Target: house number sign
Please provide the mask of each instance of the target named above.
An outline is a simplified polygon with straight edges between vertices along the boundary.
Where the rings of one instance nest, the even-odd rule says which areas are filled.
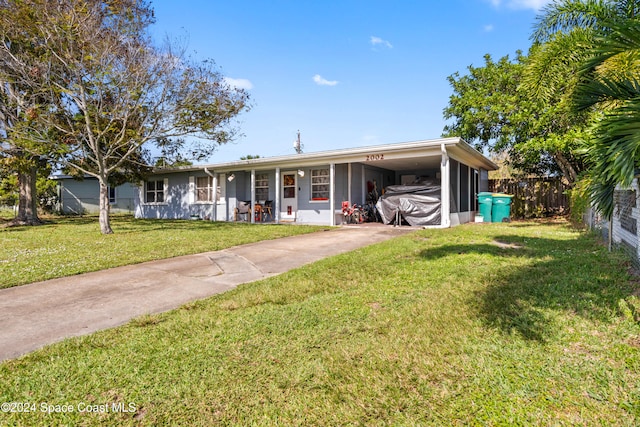
[[[366,161],[372,161],[383,160],[384,158],[384,154],[369,154],[371,155],[366,155]]]

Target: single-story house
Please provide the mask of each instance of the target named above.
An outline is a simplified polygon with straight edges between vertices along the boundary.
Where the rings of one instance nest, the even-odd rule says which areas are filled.
[[[86,177],[82,180],[66,175],[55,175],[50,178],[57,181],[58,211],[63,214],[78,215],[99,213],[99,184],[97,179],[92,177]],[[139,191],[138,184],[125,183],[119,186],[108,188],[109,194],[110,211],[113,213],[134,213],[135,207],[135,201]]]
[[[396,194],[395,201],[389,201],[397,212],[408,218],[420,217],[423,207],[428,211],[429,222],[423,225],[446,227],[471,221],[477,209],[477,192],[488,191],[488,171],[498,169],[495,164],[459,137],[428,140],[245,160],[214,164],[158,169],[139,185],[135,200],[135,216],[141,218],[184,219],[200,219],[220,221],[237,221],[236,209],[240,206],[268,205],[272,214],[265,219],[278,223],[287,222],[334,225],[343,223],[342,202],[364,205],[373,189],[382,199],[393,189]],[[412,185],[426,187],[419,197],[413,195]],[[253,215],[244,215],[251,223],[261,219]]]

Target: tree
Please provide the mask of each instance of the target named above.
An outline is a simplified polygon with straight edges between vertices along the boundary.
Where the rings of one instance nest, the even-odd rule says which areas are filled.
[[[4,179],[2,179],[4,198],[7,202],[17,202],[18,209],[16,217],[11,221],[11,225],[38,225],[42,223],[38,216],[37,181],[38,176],[41,171],[49,171],[50,169],[42,169],[46,164],[38,156],[34,156],[5,142],[0,152],[0,168]],[[10,190],[8,184],[14,185]],[[10,195],[15,194],[15,199]]]
[[[575,109],[582,110],[597,107],[603,111],[602,117],[594,125],[592,130],[594,135],[589,151],[591,164],[589,187],[592,200],[598,208],[608,219],[612,217],[614,206],[614,192],[617,185],[629,186],[637,175],[640,162],[640,26],[637,20],[632,19],[626,22],[611,24],[610,31],[596,39],[591,59],[584,64],[581,74],[581,80],[575,95]]]
[[[547,101],[558,93],[568,94],[570,100],[578,82],[578,72],[582,64],[589,58],[594,47],[594,36],[608,32],[611,26],[636,17],[640,11],[640,0],[607,1],[603,0],[563,0],[553,2],[546,6],[538,17],[532,36],[534,48],[530,54],[530,62],[525,73],[525,87],[539,97]]]
[[[109,218],[108,188],[116,175],[132,177],[143,174],[151,161],[147,147],[157,143],[180,146],[193,159],[201,159],[210,155],[218,144],[223,144],[233,139],[236,131],[232,126],[233,118],[248,108],[248,94],[243,90],[231,87],[226,83],[212,61],[192,62],[183,52],[169,45],[161,49],[153,46],[145,31],[153,19],[153,11],[144,0],[71,0],[64,2],[51,2],[44,0],[26,0],[21,2],[8,2],[0,7],[0,26],[6,29],[0,51],[0,57],[7,65],[9,78],[21,81],[26,92],[38,94],[38,102],[28,103],[22,111],[26,119],[13,131],[24,150],[53,160],[76,173],[97,178],[100,186],[100,227],[103,234],[112,233]],[[35,48],[15,54],[10,48],[15,40]]]
[[[21,83],[20,79],[13,79],[7,76],[6,61],[0,61],[0,167],[4,174],[14,174],[17,178],[15,183],[17,194],[18,210],[16,218],[12,221],[13,225],[36,225],[41,223],[37,213],[36,192],[36,183],[39,166],[43,164],[42,159],[38,156],[32,154],[20,147],[17,143],[19,136],[14,133],[14,129],[24,120],[24,107],[35,95],[27,90]],[[5,46],[8,52],[14,54],[20,51],[29,50],[29,46],[17,42],[9,43],[5,42]],[[4,179],[4,184],[11,182]]]
[[[490,55],[485,55],[485,63],[483,67],[468,66],[468,75],[453,74],[448,78],[454,92],[444,112],[445,119],[454,119],[444,130],[444,136],[459,136],[472,143],[480,150],[486,149],[495,153],[507,153],[510,165],[526,172],[539,174],[559,172],[572,184],[583,167],[581,158],[577,154],[577,139],[566,137],[576,131],[574,124],[579,121],[569,108],[566,99],[545,100],[534,97],[523,86],[524,73],[529,59],[519,51],[513,62],[507,55],[495,63]]]
[[[590,112],[588,116],[593,124],[585,148],[590,169],[587,185],[595,203],[606,216],[610,217],[613,211],[613,193],[617,183],[630,184],[638,158],[634,145],[634,122],[638,118],[632,102],[638,73],[637,56],[633,51],[633,27],[637,27],[640,10],[640,0],[605,1],[601,0],[564,0],[548,4],[539,18],[532,38],[539,46],[528,70],[528,88],[545,99],[560,91],[569,95],[572,110],[579,113]],[[565,75],[570,72],[575,76],[567,87],[558,84],[558,76]]]

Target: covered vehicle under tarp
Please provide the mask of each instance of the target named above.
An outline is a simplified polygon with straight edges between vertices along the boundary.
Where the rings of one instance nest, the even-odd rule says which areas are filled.
[[[376,205],[378,211],[382,219],[384,224],[399,223],[402,219],[412,226],[441,225],[441,188],[439,184],[431,183],[423,183],[418,185],[402,185],[388,186],[383,194],[379,199]]]

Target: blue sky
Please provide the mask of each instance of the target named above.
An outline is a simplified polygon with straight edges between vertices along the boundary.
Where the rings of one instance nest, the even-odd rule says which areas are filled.
[[[159,41],[166,36],[182,40],[193,57],[200,60],[213,59],[230,82],[249,90],[253,109],[239,116],[241,135],[234,143],[221,147],[209,161],[215,163],[237,160],[244,155],[272,156],[294,154],[293,142],[299,129],[305,152],[311,152],[436,138],[441,135],[445,123],[442,113],[452,92],[446,78],[457,71],[463,74],[468,65],[482,66],[484,55],[488,53],[496,59],[520,49],[526,52],[530,44],[529,38],[536,14],[549,0],[325,0],[153,0],[157,23],[153,26],[153,35]]]

